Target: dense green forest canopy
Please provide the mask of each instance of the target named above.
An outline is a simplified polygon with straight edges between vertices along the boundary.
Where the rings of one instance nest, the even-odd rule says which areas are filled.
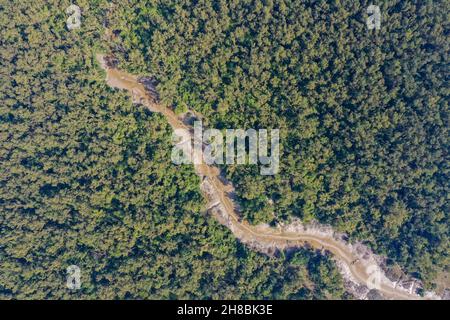
[[[82,9],[82,28],[69,31],[66,27],[68,1],[19,1],[7,0],[0,3],[0,261],[0,299],[120,298],[125,299],[226,298],[230,299],[283,298],[301,299],[346,297],[340,276],[329,258],[309,250],[301,250],[292,254],[269,257],[252,251],[240,244],[229,231],[203,212],[204,201],[199,190],[199,180],[191,166],[177,167],[170,162],[170,127],[162,116],[151,113],[141,106],[132,105],[131,100],[125,93],[109,89],[104,80],[104,74],[95,63],[95,53],[106,50],[102,41],[104,31],[103,20],[109,5],[106,1],[76,1]],[[81,270],[81,289],[72,291],[66,288],[66,267],[77,264]]]
[[[253,166],[228,166],[223,168],[235,185],[245,218],[255,223],[281,221],[297,216],[306,221],[314,219],[331,224],[355,239],[363,239],[378,253],[384,254],[430,284],[434,277],[449,265],[448,105],[449,1],[412,1],[392,0],[379,2],[381,10],[381,30],[368,30],[366,24],[368,1],[342,0],[327,1],[261,0],[168,0],[140,1],[114,1],[110,9],[107,22],[115,37],[111,49],[120,60],[120,65],[134,72],[156,77],[162,102],[181,112],[190,107],[204,114],[206,125],[217,128],[280,128],[282,149],[281,172],[275,176],[261,176]]]

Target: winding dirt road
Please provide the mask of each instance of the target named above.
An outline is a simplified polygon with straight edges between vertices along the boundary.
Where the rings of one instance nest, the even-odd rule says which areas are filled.
[[[253,248],[270,253],[276,250],[283,250],[308,245],[320,250],[325,250],[332,253],[346,281],[352,283],[359,291],[363,290],[365,294],[358,297],[365,298],[370,289],[375,288],[386,299],[422,299],[418,295],[388,279],[380,267],[376,256],[361,245],[347,243],[333,232],[320,230],[302,225],[299,221],[295,223],[275,228],[264,225],[254,226],[239,218],[238,211],[231,197],[233,187],[221,177],[218,168],[204,164],[195,165],[195,171],[202,179],[202,190],[209,203],[208,208],[210,213],[214,215],[220,223],[228,227],[239,240]],[[107,66],[103,55],[97,55],[97,59],[101,66],[106,72],[106,82],[110,87],[127,90],[131,93],[133,102],[144,105],[154,112],[158,112],[164,115],[173,129],[191,129],[171,110],[154,102],[144,85],[140,83],[137,77]]]

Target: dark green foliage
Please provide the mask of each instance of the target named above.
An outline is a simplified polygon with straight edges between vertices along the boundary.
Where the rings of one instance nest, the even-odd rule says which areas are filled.
[[[117,36],[111,48],[121,59],[121,64],[136,72],[154,75],[160,82],[158,88],[164,103],[176,107],[186,105],[204,114],[210,126],[218,128],[281,128],[282,171],[279,175],[262,177],[251,167],[225,167],[227,174],[235,184],[245,217],[253,222],[270,221],[274,211],[280,220],[297,215],[306,221],[314,219],[331,224],[352,237],[365,240],[379,253],[385,254],[430,284],[436,272],[449,265],[448,145],[448,17],[449,9],[447,1],[414,1],[388,0],[380,4],[382,16],[381,31],[369,31],[366,26],[368,1],[308,1],[286,0],[248,1],[243,0],[195,1],[184,0],[138,1],[118,1],[109,14],[110,26]]]

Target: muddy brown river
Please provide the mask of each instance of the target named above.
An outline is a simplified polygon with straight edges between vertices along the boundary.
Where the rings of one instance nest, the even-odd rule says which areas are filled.
[[[222,178],[218,168],[204,164],[195,164],[195,171],[202,178],[201,189],[208,202],[208,210],[220,223],[224,225],[243,243],[256,250],[270,254],[277,250],[285,250],[300,247],[307,245],[319,250],[331,252],[335,261],[345,280],[347,289],[357,298],[365,299],[370,289],[376,289],[385,299],[423,299],[413,291],[415,280],[409,281],[411,288],[387,278],[384,271],[380,267],[381,258],[375,255],[366,247],[361,244],[352,244],[343,240],[342,235],[337,234],[328,226],[313,225],[308,227],[298,221],[285,225],[281,225],[276,228],[265,225],[251,225],[239,217],[237,208],[230,195],[233,190],[233,186]],[[144,86],[139,81],[138,77],[108,66],[105,62],[103,55],[99,54],[96,57],[100,65],[106,72],[106,82],[111,87],[129,91],[134,103],[138,103],[143,105],[153,112],[162,113],[173,129],[191,129],[172,110],[156,103]],[[438,298],[434,293],[426,293],[425,298]]]

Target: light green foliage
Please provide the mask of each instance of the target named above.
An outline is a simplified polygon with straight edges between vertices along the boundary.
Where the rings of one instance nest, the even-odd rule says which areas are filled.
[[[177,167],[170,162],[170,128],[161,115],[152,114],[142,106],[132,105],[127,94],[109,89],[104,80],[104,74],[95,63],[94,52],[105,50],[101,40],[104,30],[102,23],[109,5],[106,1],[76,1],[82,9],[82,26],[74,31],[67,31],[65,10],[70,1],[28,1],[3,1],[0,5],[0,45],[0,270],[0,299],[75,299],[98,298],[104,299],[247,298],[320,298],[322,280],[314,282],[308,259],[317,259],[329,269],[336,270],[330,260],[310,251],[302,251],[307,258],[303,264],[291,264],[289,257],[271,258],[251,251],[240,244],[229,231],[202,212],[204,200],[199,191],[199,180],[191,166]],[[73,292],[66,288],[66,268],[73,263],[81,268],[81,289]],[[337,283],[326,289],[336,297],[343,297],[342,280],[336,276]],[[134,44],[139,44],[140,38],[131,34]]]

